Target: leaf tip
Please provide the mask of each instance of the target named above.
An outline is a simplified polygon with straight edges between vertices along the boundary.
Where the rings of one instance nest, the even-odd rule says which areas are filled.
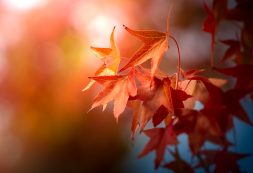
[[[115,117],[117,125],[119,121],[118,119],[120,118],[116,117]]]
[[[123,24],[124,29],[128,30],[128,27],[127,26]]]
[[[114,26],[112,32],[113,33],[114,33],[116,26]]]

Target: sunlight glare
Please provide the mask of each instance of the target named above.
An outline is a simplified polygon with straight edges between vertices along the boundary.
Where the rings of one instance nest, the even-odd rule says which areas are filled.
[[[42,5],[45,4],[46,0],[5,0],[3,1],[7,8],[14,9],[12,10],[26,11],[31,9]]]
[[[107,39],[105,39],[105,35],[110,35],[114,26],[119,26],[120,24],[119,22],[112,17],[108,15],[104,14],[99,14],[92,20],[88,29],[89,37],[90,37],[95,41],[100,43],[98,44],[107,44],[109,43]]]

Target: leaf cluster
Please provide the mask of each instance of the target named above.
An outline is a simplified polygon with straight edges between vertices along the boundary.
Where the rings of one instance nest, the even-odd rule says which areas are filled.
[[[120,52],[116,45],[114,38],[114,28],[110,37],[111,48],[104,48],[90,47],[93,51],[103,62],[102,66],[96,71],[95,76],[90,77],[91,81],[84,90],[89,89],[95,82],[100,83],[103,87],[102,91],[95,97],[91,109],[102,105],[104,110],[110,101],[114,101],[114,115],[117,120],[127,107],[133,110],[132,127],[131,125],[132,137],[133,139],[136,132],[140,131],[150,138],[148,142],[139,156],[140,158],[153,151],[156,153],[155,164],[155,168],[162,167],[178,172],[195,172],[195,169],[202,168],[205,172],[226,173],[232,172],[234,173],[241,172],[237,160],[247,156],[247,154],[236,153],[230,150],[234,143],[227,139],[227,133],[234,128],[233,118],[237,118],[249,125],[253,124],[240,102],[241,99],[248,95],[252,100],[253,80],[253,67],[252,63],[253,41],[253,26],[252,21],[253,3],[249,0],[236,0],[236,6],[232,9],[228,9],[228,4],[227,0],[214,0],[211,9],[205,3],[204,7],[208,16],[204,23],[203,30],[211,34],[211,65],[214,71],[224,74],[224,78],[208,77],[200,74],[204,73],[204,69],[191,69],[187,71],[183,70],[180,66],[180,50],[179,57],[178,71],[170,75],[163,72],[159,69],[159,65],[162,58],[169,47],[169,41],[176,41],[172,35],[168,32],[162,32],[150,30],[134,30],[127,27],[123,26],[128,33],[134,37],[142,41],[143,45],[128,59],[128,62],[122,65],[124,62],[120,56]],[[220,22],[225,21],[238,21],[244,24],[240,31],[240,39],[236,40],[233,39],[223,40],[219,43],[229,46],[224,55],[220,60],[220,63],[231,61],[234,65],[231,67],[220,68],[215,65],[214,53],[216,44],[216,35]],[[179,143],[178,138],[182,133],[187,135],[192,156],[199,161],[195,164],[190,164],[181,158],[177,147]],[[220,146],[219,150],[202,149],[205,142],[210,142]],[[223,87],[229,77],[236,80],[235,85],[225,90]],[[199,110],[193,109],[197,100],[203,104],[203,109]],[[174,158],[170,163],[164,163],[164,157],[167,154]],[[151,61],[151,68],[145,68],[141,65],[147,61]],[[147,129],[146,127],[149,122],[153,122],[153,128]],[[119,69],[120,65],[124,67]],[[174,148],[173,152],[170,148]],[[214,165],[213,169],[210,168]]]

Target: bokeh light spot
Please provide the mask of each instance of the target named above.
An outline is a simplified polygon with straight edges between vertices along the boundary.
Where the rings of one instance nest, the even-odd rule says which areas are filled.
[[[46,0],[3,0],[3,2],[7,7],[11,9],[16,10],[24,11],[29,10],[36,7],[40,6],[46,3]]]

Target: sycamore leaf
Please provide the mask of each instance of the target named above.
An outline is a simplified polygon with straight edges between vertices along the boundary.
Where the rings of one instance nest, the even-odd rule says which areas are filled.
[[[128,75],[110,76],[101,76],[91,77],[91,79],[95,80],[98,82],[102,83],[104,86],[103,91],[100,92],[95,98],[93,102],[92,106],[90,110],[96,107],[101,105],[105,105],[109,102],[113,100],[114,100],[114,117],[115,117],[117,121],[119,116],[125,109],[126,105],[129,98],[129,96],[135,96],[137,92],[137,90],[134,78],[134,73],[132,70]]]
[[[117,73],[120,62],[120,52],[115,42],[114,37],[114,33],[115,27],[114,27],[110,37],[110,42],[111,48],[103,48],[91,47],[91,48],[95,55],[96,55],[102,60],[104,64],[96,71],[95,75],[98,76],[106,76],[118,74]],[[91,80],[88,84],[82,91],[85,91],[91,87],[95,82],[94,80]]]
[[[148,60],[151,59],[151,78],[153,78],[157,68],[163,55],[168,48],[168,42],[167,33],[157,32],[159,31],[144,30],[136,31],[138,30],[133,30],[125,26],[123,27],[132,35],[136,37],[141,40],[144,44],[130,59],[129,62],[119,71],[123,71],[130,67],[139,65]]]
[[[155,168],[159,168],[158,167],[163,159],[164,157],[164,153],[167,145],[174,145],[178,144],[177,138],[175,134],[171,125],[167,126],[169,127],[163,128],[155,128],[147,130],[144,131],[144,134],[148,136],[150,139],[143,150],[138,156],[139,158],[144,156],[150,152],[154,150],[155,150],[156,154],[155,164]]]

